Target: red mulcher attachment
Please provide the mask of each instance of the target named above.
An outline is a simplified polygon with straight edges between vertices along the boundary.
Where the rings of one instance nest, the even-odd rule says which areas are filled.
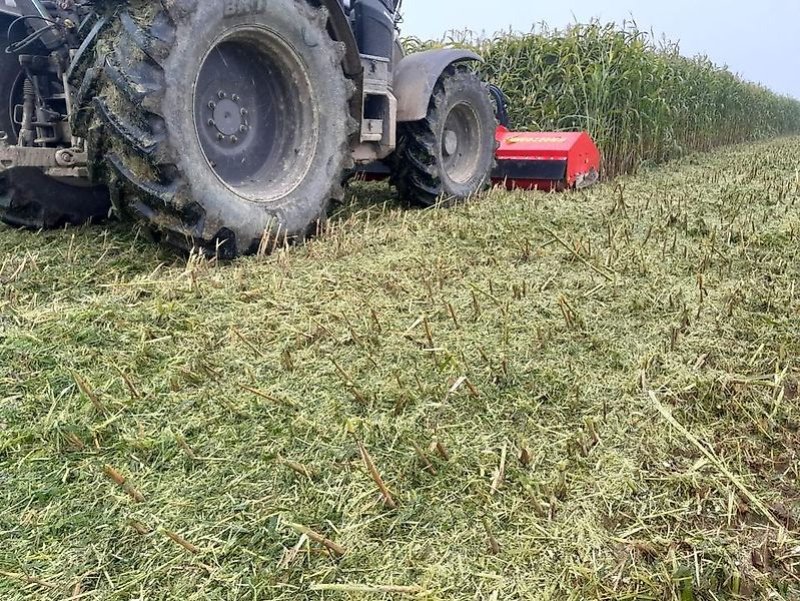
[[[492,175],[493,183],[512,189],[558,191],[570,189],[581,189],[599,182],[601,157],[598,148],[587,132],[558,132],[516,133],[509,130],[510,122],[508,108],[508,99],[500,88],[491,84],[488,89],[495,102],[497,119],[500,124],[495,135],[499,146],[496,154],[497,166]]]
[[[520,189],[526,190],[561,191],[568,189],[582,189],[599,182],[600,164],[600,152],[587,132],[562,132],[516,133],[501,125],[497,130],[497,166],[492,176],[495,184],[506,186],[509,190]]]

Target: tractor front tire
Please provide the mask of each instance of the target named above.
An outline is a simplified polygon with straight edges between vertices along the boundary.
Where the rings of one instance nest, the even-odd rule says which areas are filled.
[[[495,162],[496,140],[496,120],[494,108],[487,89],[478,76],[464,65],[452,65],[439,79],[429,105],[427,117],[421,121],[398,124],[398,147],[394,157],[392,180],[403,199],[425,207],[441,204],[447,206],[466,200],[488,187]]]
[[[35,230],[56,228],[65,225],[82,225],[89,222],[102,220],[108,216],[110,204],[107,188],[91,186],[87,181],[74,178],[56,179],[45,174],[41,169],[26,167],[0,171],[0,221],[12,226]],[[9,43],[7,35],[8,22],[0,18],[0,130],[6,133],[8,145],[16,145],[19,127],[13,117],[15,106],[22,103],[24,77],[18,56],[4,52]]]
[[[80,87],[90,116],[85,122],[91,155],[97,158],[97,172],[109,183],[116,206],[143,221],[169,244],[226,259],[266,249],[278,242],[301,239],[315,231],[324,220],[331,200],[343,199],[343,175],[353,167],[349,138],[359,129],[350,114],[350,100],[356,88],[343,72],[344,45],[333,40],[328,32],[328,12],[302,0],[276,0],[252,4],[249,11],[230,10],[230,3],[187,0],[128,2],[114,14],[112,25],[97,44],[99,69],[89,69]]]

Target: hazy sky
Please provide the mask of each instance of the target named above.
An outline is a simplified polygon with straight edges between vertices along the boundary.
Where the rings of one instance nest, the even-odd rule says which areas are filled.
[[[748,79],[763,83],[774,90],[800,99],[800,0],[639,0],[554,0],[547,2],[539,0],[404,0],[404,34],[425,38],[439,37],[448,30],[465,28],[489,34],[512,26],[515,30],[528,31],[533,23],[544,21],[550,26],[561,27],[575,21],[584,22],[596,16],[606,21],[621,21],[633,17],[641,29],[651,29],[681,43],[683,53],[689,55],[704,53],[720,64],[725,64]]]

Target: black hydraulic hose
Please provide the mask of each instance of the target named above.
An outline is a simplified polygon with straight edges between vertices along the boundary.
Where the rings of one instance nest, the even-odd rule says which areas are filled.
[[[12,43],[4,50],[9,54],[18,54],[32,45],[36,42],[43,40],[43,37],[50,32],[49,27],[44,27],[36,30],[20,41]],[[33,20],[40,21],[44,21],[51,24],[51,26],[57,26],[58,22],[36,16],[22,16],[12,21],[7,30],[6,37],[8,40],[12,40],[12,30],[18,23]],[[54,46],[56,47],[60,46],[60,43]]]
[[[50,13],[40,0],[16,0],[16,3],[22,15],[36,22],[42,21],[45,22],[44,26],[37,28],[34,32],[36,39],[40,39],[45,46],[50,50],[54,50],[60,47],[63,43],[62,37],[58,29],[52,25],[54,23],[52,15]]]
[[[497,85],[489,85],[488,89],[494,100],[496,108],[496,117],[499,124],[507,128],[510,128],[510,118],[508,112],[508,105],[509,101],[508,98],[502,90]]]

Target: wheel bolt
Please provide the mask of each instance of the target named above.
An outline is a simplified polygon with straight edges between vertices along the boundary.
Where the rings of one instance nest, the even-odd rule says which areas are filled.
[[[238,95],[234,94],[232,97],[232,100],[235,102],[239,102],[240,98]]]
[[[240,126],[240,132],[243,133],[247,132],[249,130],[248,126],[247,126],[243,124],[243,125]]]
[[[212,99],[210,102],[209,100],[208,107],[212,110],[216,108],[216,104]]]
[[[219,99],[225,99],[227,96],[227,94],[223,91],[219,91],[218,94]]]
[[[235,136],[231,136],[230,140],[232,144],[236,144],[238,143],[238,139],[237,136],[233,135]]]
[[[216,125],[214,119],[209,119],[207,123],[209,127],[213,127]]]
[[[225,137],[222,133],[218,133],[217,136],[217,140],[219,141],[223,141]]]
[[[247,116],[249,113],[247,109],[246,108],[242,108],[240,112],[242,116]]]

